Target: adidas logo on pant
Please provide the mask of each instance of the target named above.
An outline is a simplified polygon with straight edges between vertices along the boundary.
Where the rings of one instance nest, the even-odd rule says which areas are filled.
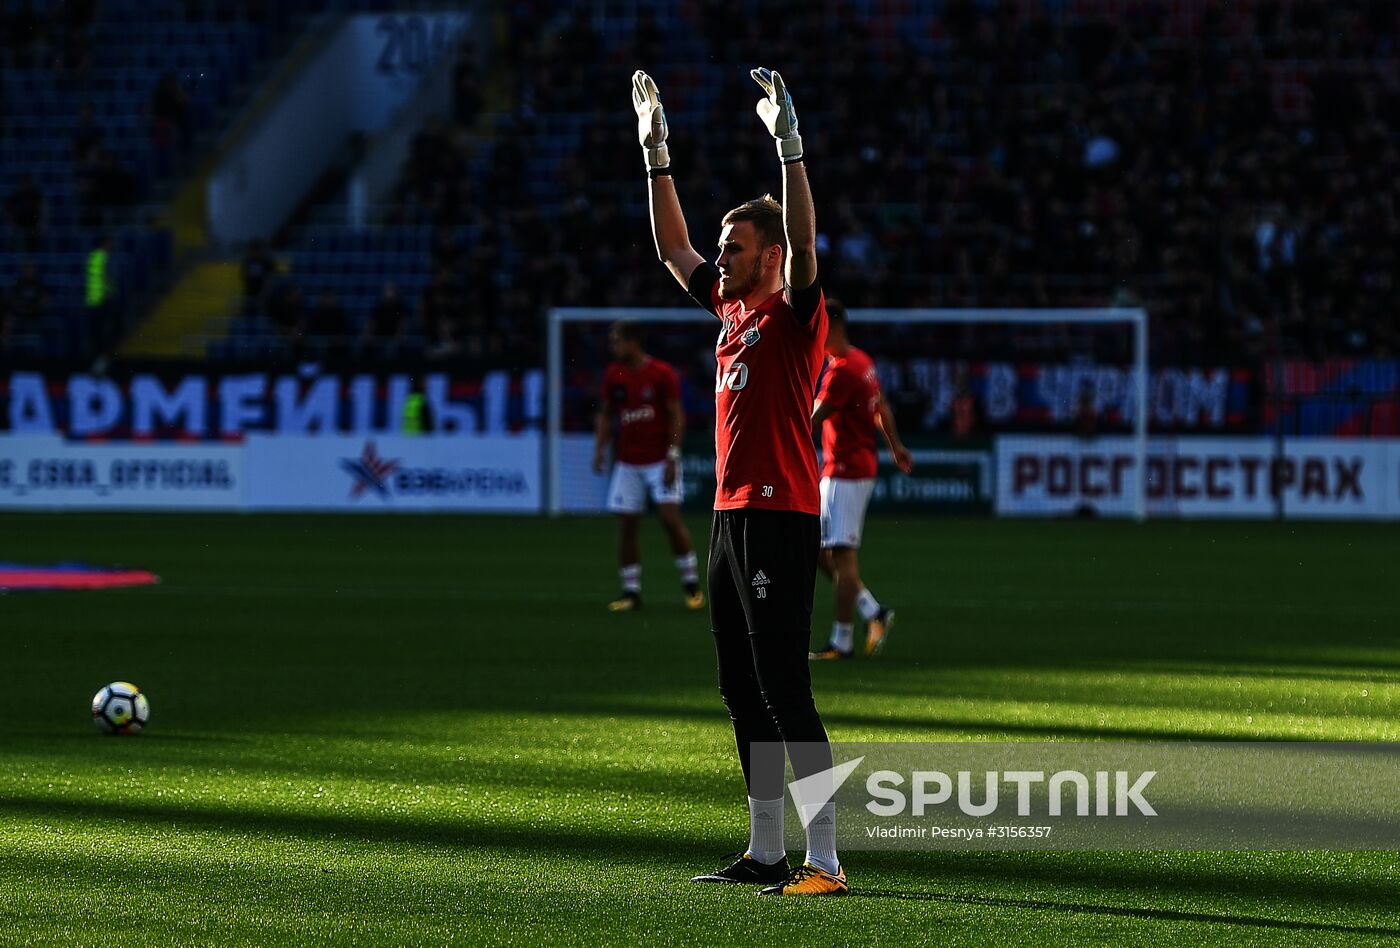
[[[751,586],[755,587],[767,585],[771,582],[770,581],[762,570],[761,570],[756,573],[751,582]]]

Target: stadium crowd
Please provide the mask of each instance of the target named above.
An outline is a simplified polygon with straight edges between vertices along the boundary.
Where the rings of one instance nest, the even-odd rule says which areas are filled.
[[[1400,151],[1391,117],[1400,114],[1397,6],[1385,0],[1360,4],[1167,2],[987,3],[949,0],[938,15],[910,14],[903,5],[864,4],[884,13],[859,17],[860,4],[699,0],[656,16],[643,4],[624,16],[602,20],[523,0],[509,5],[510,31],[499,61],[510,70],[509,107],[496,117],[493,147],[473,176],[468,133],[485,104],[472,66],[463,65],[455,122],[427,130],[408,165],[398,220],[432,221],[456,251],[440,263],[472,315],[456,331],[474,351],[538,359],[539,316],[548,305],[680,305],[647,242],[643,180],[626,93],[628,74],[640,64],[655,72],[667,105],[677,182],[699,246],[729,203],[777,185],[778,178],[751,106],[746,70],[753,63],[781,64],[799,107],[817,201],[824,283],[854,306],[1062,306],[1144,304],[1152,312],[1154,361],[1252,360],[1273,352],[1312,358],[1395,353],[1400,347],[1391,300],[1400,234]]]

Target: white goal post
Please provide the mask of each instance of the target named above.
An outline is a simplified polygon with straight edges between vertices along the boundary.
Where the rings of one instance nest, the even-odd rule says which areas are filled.
[[[848,317],[851,322],[897,324],[1050,324],[1126,325],[1132,332],[1134,399],[1132,447],[1134,473],[1132,508],[1136,521],[1147,519],[1148,340],[1148,315],[1142,308],[1065,308],[909,309],[867,308],[849,310]],[[696,306],[660,309],[637,307],[585,308],[552,308],[547,315],[547,353],[546,508],[551,516],[563,512],[561,482],[563,476],[560,447],[562,433],[564,360],[563,329],[566,323],[607,323],[624,319],[647,323],[695,323],[699,327],[714,322],[715,317]],[[697,345],[709,345],[709,335],[697,332]]]

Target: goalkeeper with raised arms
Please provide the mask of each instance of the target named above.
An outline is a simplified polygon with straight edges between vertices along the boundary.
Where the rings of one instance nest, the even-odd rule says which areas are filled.
[[[716,648],[720,691],[731,718],[748,797],[750,836],[746,850],[733,863],[692,881],[759,885],[763,895],[845,895],[847,879],[836,854],[834,805],[829,798],[799,808],[808,843],[804,863],[790,868],[783,843],[783,745],[798,780],[830,770],[831,754],[825,729],[813,701],[807,655],[820,536],[817,464],[810,426],[815,388],[824,357],[828,313],[817,275],[815,219],[793,101],[779,73],[761,67],[750,73],[763,92],[756,111],[775,140],[782,171],[783,203],[767,195],[741,204],[722,217],[716,262],[710,264],[692,247],[672,176],[665,115],[655,81],[640,70],[633,75],[633,103],[649,178],[650,217],[658,257],[689,295],[721,321],[716,348],[716,489],[708,565],[711,624]]]

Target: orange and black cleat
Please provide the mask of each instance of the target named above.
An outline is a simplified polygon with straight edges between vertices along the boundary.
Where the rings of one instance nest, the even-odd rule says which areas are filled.
[[[865,647],[865,653],[866,657],[872,657],[879,653],[884,646],[890,630],[894,622],[895,614],[894,610],[882,607],[877,616],[867,623]]]
[[[635,592],[628,591],[624,591],[619,598],[609,602],[608,609],[613,612],[633,611],[641,608],[642,603],[640,594]]]
[[[686,584],[684,592],[684,601],[687,608],[693,611],[703,608],[705,604],[705,597],[703,592],[699,588],[698,584]]]
[[[772,895],[795,896],[799,895],[818,896],[840,896],[848,894],[849,890],[844,871],[838,867],[838,872],[834,875],[809,864],[805,863],[798,867],[782,882],[759,890],[759,895]]]

